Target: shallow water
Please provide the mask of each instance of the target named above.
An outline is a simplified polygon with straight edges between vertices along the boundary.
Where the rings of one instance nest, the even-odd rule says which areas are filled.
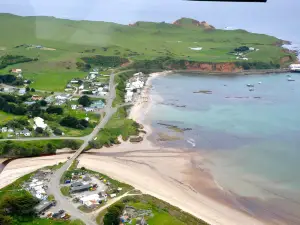
[[[300,74],[292,74],[293,82],[287,80],[287,74],[256,75],[240,76],[209,76],[185,74],[171,74],[173,75],[158,78],[153,80],[153,87],[151,94],[155,102],[149,114],[152,125],[157,133],[167,131],[169,135],[181,137],[183,140],[164,142],[164,145],[195,149],[199,150],[208,160],[203,166],[209,169],[217,182],[225,189],[241,196],[273,201],[277,201],[276,206],[294,204],[299,208],[300,202],[300,166],[299,162],[300,156],[299,148],[300,144]],[[157,124],[160,123],[175,125],[181,128],[192,128],[192,130],[182,132],[167,129],[165,125]],[[209,90],[212,94],[198,93],[192,93],[201,90]],[[246,84],[254,84],[254,91],[250,91]]]

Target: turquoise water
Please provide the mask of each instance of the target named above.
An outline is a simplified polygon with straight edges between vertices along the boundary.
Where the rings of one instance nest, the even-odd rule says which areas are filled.
[[[157,78],[152,81],[153,86],[152,95],[155,103],[150,112],[150,116],[154,129],[158,131],[166,131],[165,127],[157,122],[175,125],[182,128],[193,128],[183,134],[183,140],[167,143],[165,145],[196,149],[206,158],[208,163],[200,165],[210,170],[218,184],[224,188],[241,196],[254,197],[262,199],[285,199],[285,203],[294,202],[299,209],[300,201],[300,115],[300,74],[292,74],[293,82],[287,80],[287,74],[256,75],[246,76],[209,76],[185,74],[171,74],[173,75]],[[212,94],[192,93],[200,90],[211,90]],[[246,84],[255,84],[254,91],[250,91]]]

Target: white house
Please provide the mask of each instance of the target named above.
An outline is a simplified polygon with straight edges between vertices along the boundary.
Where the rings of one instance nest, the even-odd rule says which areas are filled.
[[[93,207],[91,206],[97,205],[100,203],[98,202],[106,199],[102,197],[101,199],[98,194],[93,194],[91,195],[82,197],[80,200],[81,204],[82,204],[88,207]]]
[[[23,129],[25,130],[20,131],[20,135],[21,134],[27,137],[31,136],[31,132],[27,129]]]
[[[71,105],[71,108],[72,110],[76,110],[77,109],[77,105]]]
[[[84,85],[83,84],[79,86],[79,90],[83,90],[84,89]]]
[[[96,109],[90,107],[86,107],[83,109],[87,112],[92,112]]]
[[[32,120],[34,120],[35,125],[33,126],[35,130],[37,127],[43,128],[41,129],[45,130],[47,128],[47,124],[44,123],[44,119],[43,119],[40,117],[36,117]]]
[[[24,95],[26,93],[26,89],[25,88],[21,88],[20,90],[19,88],[19,93],[20,95]]]
[[[253,47],[249,47],[250,52],[251,51],[254,51],[256,49]]]
[[[248,61],[247,60],[249,59],[245,57],[241,59]]]
[[[2,127],[1,130],[3,132],[7,132],[8,127],[7,129],[7,127]]]
[[[15,131],[11,128],[10,128],[6,131],[9,133],[13,133]]]
[[[78,83],[78,80],[72,80],[69,82],[74,83]]]

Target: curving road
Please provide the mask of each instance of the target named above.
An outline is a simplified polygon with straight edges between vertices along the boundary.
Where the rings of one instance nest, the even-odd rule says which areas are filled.
[[[81,146],[67,162],[59,169],[55,171],[51,177],[48,187],[48,192],[54,195],[57,204],[56,209],[63,209],[71,215],[73,219],[77,218],[82,220],[86,225],[94,225],[97,223],[93,219],[88,217],[87,214],[82,213],[79,209],[75,208],[73,204],[62,195],[60,189],[60,180],[64,172],[70,167],[72,163],[82,152],[88,145],[89,141],[91,141],[106,124],[114,113],[116,112],[117,108],[112,108],[112,103],[115,98],[116,94],[114,80],[115,74],[111,74],[110,79],[109,85],[110,89],[109,91],[109,95],[107,99],[105,110],[105,116],[100,122],[94,129],[92,133],[82,138],[84,142]],[[80,139],[79,137],[74,139]]]

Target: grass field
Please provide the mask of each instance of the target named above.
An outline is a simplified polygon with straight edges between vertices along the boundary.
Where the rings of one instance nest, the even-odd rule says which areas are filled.
[[[0,14],[0,27],[1,31],[0,42],[0,56],[5,54],[22,55],[30,57],[37,57],[38,61],[15,65],[2,69],[0,73],[5,73],[12,68],[19,67],[23,69],[25,77],[36,80],[32,87],[39,89],[55,91],[63,90],[67,81],[74,77],[83,77],[86,73],[77,71],[76,62],[80,62],[82,57],[92,56],[97,54],[107,56],[118,56],[127,58],[131,61],[156,58],[162,56],[169,56],[175,59],[203,62],[232,62],[237,61],[235,56],[228,53],[241,46],[246,46],[261,49],[257,52],[249,53],[249,62],[256,61],[279,63],[281,57],[290,55],[295,60],[295,54],[283,52],[280,46],[281,40],[267,35],[250,33],[243,30],[209,30],[193,25],[190,19],[182,19],[182,26],[164,23],[140,22],[134,26],[130,26],[107,22],[77,21],[58,19],[51,17],[22,17],[9,14]],[[15,47],[23,44],[34,44],[55,49],[51,51],[24,47]],[[191,47],[202,47],[201,51],[190,50]]]
[[[19,116],[8,113],[1,111],[0,112],[0,126],[3,124],[5,124],[9,121],[13,119],[19,118],[22,116]]]
[[[33,73],[25,74],[24,77],[33,81],[33,83],[29,86],[38,90],[57,91],[64,91],[65,87],[69,81],[73,78],[84,78],[87,74],[83,72],[43,72],[39,73]]]

